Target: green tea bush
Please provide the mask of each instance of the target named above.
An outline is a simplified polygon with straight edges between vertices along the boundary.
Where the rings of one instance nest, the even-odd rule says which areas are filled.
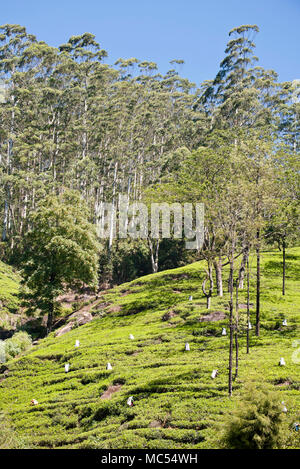
[[[300,327],[298,317],[300,271],[294,278],[288,276],[286,298],[281,298],[281,271],[275,276],[265,275],[264,266],[267,260],[280,258],[280,252],[262,254],[262,299],[261,336],[255,337],[255,313],[251,312],[250,353],[246,353],[246,332],[241,326],[239,338],[240,362],[239,375],[233,384],[233,396],[228,398],[228,356],[229,338],[228,315],[228,292],[224,288],[224,298],[213,296],[211,312],[207,311],[201,289],[202,261],[173,271],[160,272],[102,293],[105,315],[59,337],[51,334],[22,355],[0,367],[0,405],[9,415],[11,428],[37,448],[91,448],[102,449],[143,448],[200,449],[225,447],[221,440],[226,422],[235,420],[244,387],[249,380],[273,391],[277,397],[276,404],[282,424],[272,417],[275,411],[261,405],[259,400],[248,405],[243,397],[241,407],[254,409],[256,418],[247,426],[239,425],[235,435],[239,445],[254,428],[252,439],[264,447],[295,448],[300,447],[300,433],[294,429],[294,423],[299,421],[300,392],[299,364],[292,360],[293,352],[297,353]],[[240,304],[246,304],[248,292],[246,288],[238,293]],[[212,321],[203,317],[215,312],[223,312],[219,320]],[[251,302],[255,301],[255,281],[250,284]],[[297,257],[293,264],[300,266],[300,248],[296,248]],[[148,307],[135,314],[127,314],[130,310],[134,311],[144,304]],[[111,391],[108,398],[102,394],[114,385],[122,385]],[[279,357],[285,357],[286,367],[278,367]],[[171,311],[175,311],[177,316],[161,321]],[[218,369],[219,373],[215,380],[211,378],[212,369]],[[133,396],[133,408],[127,405],[128,396]],[[287,414],[282,413],[282,400],[287,404]],[[70,373],[65,373],[64,365],[70,363]],[[224,269],[224,281],[228,276],[228,265]],[[29,405],[33,398],[38,401],[38,406]],[[222,336],[222,326],[227,328],[227,336]],[[190,344],[190,351],[184,351],[186,341]],[[106,370],[107,361],[111,363],[113,370]],[[240,326],[245,315],[241,307]],[[80,341],[80,347],[74,348],[76,338]],[[194,303],[187,300],[193,291]],[[238,415],[237,423],[247,421]],[[282,326],[283,318],[287,319],[288,326]],[[288,329],[294,326],[298,327],[294,332]],[[252,256],[254,270],[256,256]],[[129,334],[133,334],[134,340],[129,340]],[[273,296],[280,299],[273,302]]]
[[[25,445],[25,441],[19,437],[16,433],[11,427],[5,415],[0,415],[0,449],[25,449],[29,447]]]

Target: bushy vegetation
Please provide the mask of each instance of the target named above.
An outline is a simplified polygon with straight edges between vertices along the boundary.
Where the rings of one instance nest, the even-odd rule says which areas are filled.
[[[15,357],[21,353],[27,350],[31,347],[32,343],[31,337],[30,336],[27,332],[21,331],[20,332],[16,332],[11,338],[4,341],[4,345],[5,359],[8,360]]]
[[[56,298],[66,289],[88,285],[95,288],[97,284],[98,253],[99,247],[95,226],[89,223],[87,215],[88,209],[81,196],[75,191],[65,191],[59,196],[48,196],[32,215],[33,228],[28,231],[23,242],[24,253],[22,274],[25,287],[22,293],[25,305],[30,313],[38,310],[47,315],[47,332],[51,331],[53,319],[55,314]]]
[[[18,295],[20,278],[18,274],[9,266],[1,261],[0,262],[0,328],[11,329],[12,323],[15,319],[13,315],[17,312],[20,303]]]
[[[20,276],[9,266],[1,261],[0,262],[0,312],[16,312],[19,306],[19,300],[18,295]]]
[[[249,389],[237,408],[230,417],[224,437],[224,444],[226,448],[233,449],[277,449],[281,447],[283,443],[282,427],[283,421],[283,405],[276,394],[272,394],[263,390],[258,390],[253,387]]]
[[[240,363],[239,376],[233,383],[233,396],[228,398],[228,292],[223,298],[213,296],[211,310],[206,310],[206,302],[200,287],[204,272],[204,262],[199,262],[183,267],[146,276],[103,293],[94,307],[95,320],[56,338],[54,332],[20,357],[10,360],[2,369],[0,388],[0,402],[19,438],[31,437],[31,444],[43,448],[220,448],[226,423],[243,396],[246,383],[258,384],[268,391],[274,392],[277,400],[285,403],[288,413],[282,415],[282,425],[285,431],[284,447],[299,447],[298,433],[294,431],[292,425],[299,417],[299,405],[300,373],[296,343],[299,337],[300,273],[300,248],[287,250],[287,288],[285,297],[280,294],[280,274],[281,264],[279,252],[262,252],[262,286],[261,335],[256,338],[254,329],[250,330],[250,354],[246,353],[245,329],[240,330]],[[113,386],[117,386],[108,400],[100,397]],[[240,304],[245,304],[246,291],[240,290]],[[251,323],[255,325],[255,308],[251,304]],[[126,403],[129,396],[134,397],[134,407],[129,407]],[[255,280],[251,276],[251,298],[255,290]],[[215,379],[211,378],[212,369],[218,369],[219,373]],[[280,356],[285,358],[286,366],[278,366]],[[217,312],[217,321],[206,319]],[[38,405],[30,406],[31,399],[37,399]],[[70,363],[70,370],[66,374],[64,364]],[[80,348],[74,348],[75,340],[80,340]],[[245,310],[241,305],[240,318],[245,316]],[[107,361],[111,363],[113,370],[106,370]],[[186,342],[190,343],[190,351],[184,351]],[[227,328],[227,336],[222,336],[222,327]],[[230,273],[225,266],[224,279]],[[281,326],[286,317],[288,326]],[[133,334],[134,340],[129,340],[129,334]]]
[[[26,449],[27,447],[25,441],[19,438],[11,427],[5,415],[1,414],[0,415],[0,448],[3,449]]]

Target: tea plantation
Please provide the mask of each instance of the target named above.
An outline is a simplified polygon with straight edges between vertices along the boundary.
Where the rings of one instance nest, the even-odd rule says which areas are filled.
[[[250,354],[246,353],[245,313],[246,289],[240,291],[240,366],[238,378],[234,381],[232,398],[228,398],[228,352],[229,346],[227,277],[229,272],[224,268],[224,298],[213,297],[211,310],[207,310],[201,287],[205,263],[199,262],[180,268],[146,276],[102,293],[91,311],[95,319],[85,325],[78,327],[59,337],[54,332],[22,355],[2,365],[0,377],[0,409],[4,420],[24,447],[41,448],[218,448],[225,421],[239,400],[246,384],[252,382],[276,392],[288,409],[285,416],[286,434],[291,434],[292,446],[300,447],[300,437],[293,429],[292,423],[300,419],[300,247],[287,250],[287,296],[281,296],[281,252],[264,252],[262,256],[262,305],[260,338],[255,336],[255,257],[251,256],[251,311]],[[133,407],[127,406],[127,399],[133,395]],[[218,376],[213,380],[211,374],[214,369],[218,369]],[[278,366],[281,357],[285,358],[286,366]],[[69,373],[64,372],[66,363],[70,364]],[[186,341],[190,346],[190,351],[185,351]],[[105,369],[109,361],[113,370]],[[32,398],[37,401],[38,405],[31,405]],[[75,347],[75,340],[80,341],[80,347]],[[222,335],[223,326],[227,331],[227,335]],[[288,326],[281,325],[285,318]]]
[[[0,261],[0,329],[10,330],[14,317],[12,313],[14,313],[18,310],[19,304],[19,300],[17,295],[19,288],[19,276],[11,267],[4,263]]]

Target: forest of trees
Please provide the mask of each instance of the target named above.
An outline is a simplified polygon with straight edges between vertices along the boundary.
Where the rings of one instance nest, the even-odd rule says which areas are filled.
[[[79,192],[88,207],[89,221],[99,226],[103,215],[103,203],[112,202],[117,212],[119,194],[127,195],[130,201],[201,202],[205,203],[205,240],[201,252],[185,251],[183,240],[172,239],[166,240],[110,240],[100,242],[99,281],[120,283],[150,272],[178,266],[201,257],[207,260],[207,276],[202,286],[209,306],[215,283],[218,295],[223,295],[222,266],[230,264],[229,291],[234,292],[234,259],[241,259],[238,275],[239,287],[246,281],[249,252],[255,250],[257,258],[257,333],[259,333],[259,280],[260,250],[268,243],[282,248],[284,260],[286,246],[299,240],[299,210],[300,184],[299,169],[300,81],[278,83],[276,72],[258,66],[253,39],[258,32],[257,25],[243,25],[230,31],[224,59],[215,78],[197,86],[178,74],[183,60],[171,60],[171,70],[162,76],[155,63],[134,58],[118,60],[114,67],[103,62],[107,54],[90,33],[72,37],[57,49],[37,40],[20,25],[5,25],[0,28],[0,71],[1,75],[0,134],[0,186],[1,254],[3,258],[17,264],[21,262],[24,249],[24,236],[32,226],[32,214],[47,195],[61,195],[67,189]],[[283,274],[283,294],[286,286]]]

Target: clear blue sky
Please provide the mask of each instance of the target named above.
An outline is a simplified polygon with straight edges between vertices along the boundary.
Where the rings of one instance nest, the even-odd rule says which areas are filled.
[[[169,68],[168,61],[174,59],[184,59],[186,63],[180,70],[181,74],[197,84],[206,79],[214,78],[224,54],[225,46],[228,40],[228,31],[234,27],[243,24],[258,24],[260,31],[255,40],[257,46],[256,53],[260,59],[259,64],[268,69],[274,68],[282,81],[300,78],[300,0],[127,0],[9,0],[1,4],[0,24],[11,23],[24,25],[29,32],[53,46],[57,46],[67,41],[70,36],[88,32],[94,33],[102,48],[106,49],[109,55],[106,63],[114,63],[119,57],[126,58],[133,57],[157,62],[161,71],[165,73]]]

